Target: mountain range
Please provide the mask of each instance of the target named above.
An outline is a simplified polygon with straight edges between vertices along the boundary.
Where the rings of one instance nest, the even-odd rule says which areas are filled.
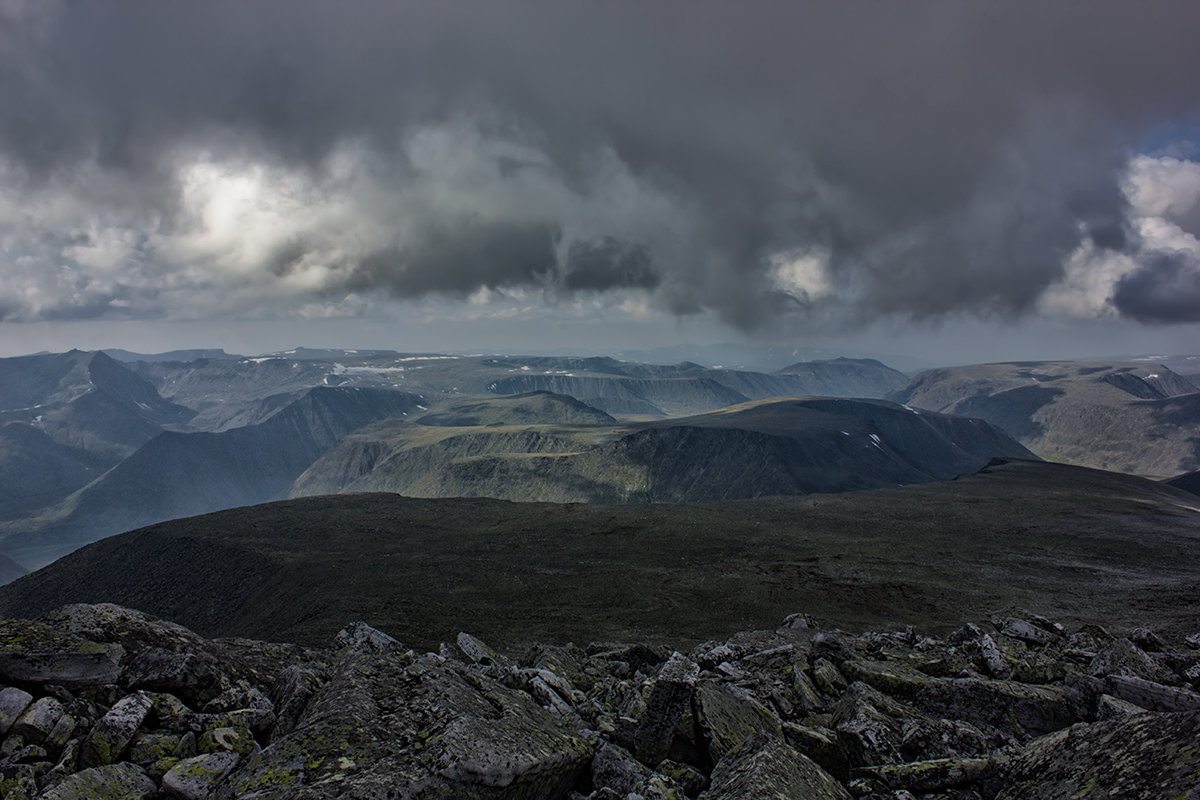
[[[922,409],[978,417],[1000,427],[1042,458],[1159,478],[1169,478],[1200,467],[1200,389],[1188,379],[1156,364],[1091,362],[1016,362],[935,369],[923,372],[905,386],[887,395],[888,399]]]

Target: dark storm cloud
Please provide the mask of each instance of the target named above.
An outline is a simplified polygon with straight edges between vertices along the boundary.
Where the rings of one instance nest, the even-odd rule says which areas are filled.
[[[1158,252],[1146,257],[1136,270],[1125,275],[1117,284],[1112,302],[1122,315],[1144,322],[1200,322],[1200,263],[1183,253]]]
[[[338,190],[371,232],[331,223],[319,233],[295,230],[263,257],[262,274],[298,278],[317,261],[326,269],[315,291],[384,289],[401,296],[522,285],[565,291],[641,287],[677,314],[712,308],[744,328],[825,303],[849,303],[848,316],[1020,315],[1063,275],[1063,259],[1087,237],[1101,248],[1129,249],[1127,202],[1120,185],[1129,145],[1153,126],[1180,121],[1200,108],[1199,8],[1192,2],[926,3],[334,3],[274,2],[8,4],[0,35],[0,154],[15,195],[72,186],[88,168],[127,178],[108,203],[124,210],[119,224],[170,238],[198,226],[181,185],[179,158],[200,152],[217,161],[260,163],[311,179],[315,199]],[[794,251],[823,253],[835,293],[780,284],[778,255]],[[346,189],[329,166],[349,142],[381,167]],[[169,285],[180,248],[159,247],[140,278],[149,286]],[[1145,268],[1127,282],[1143,297],[1178,275]],[[1154,304],[1122,303],[1117,308],[1140,319],[1155,319]]]

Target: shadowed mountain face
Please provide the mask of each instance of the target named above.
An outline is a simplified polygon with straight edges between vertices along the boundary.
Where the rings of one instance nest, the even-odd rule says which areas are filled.
[[[93,479],[165,429],[185,425],[195,412],[163,399],[152,385],[104,354],[75,351],[63,354],[0,359],[0,519],[13,517],[58,501]]]
[[[939,412],[979,417],[999,426],[1039,456],[1053,460],[1156,477],[1170,476],[1200,467],[1200,391],[1192,382],[1158,365],[1071,362],[1026,362],[947,368],[923,372],[903,388],[889,395],[890,400]]]
[[[3,549],[22,563],[40,565],[93,540],[151,522],[265,501],[283,496],[297,476],[328,448],[348,433],[376,419],[417,410],[421,397],[382,389],[312,389],[258,424],[216,433],[162,433],[105,474],[64,501],[57,510],[57,516],[22,526],[10,525]]]
[[[1185,491],[1200,495],[1200,469],[1165,481],[1166,484]]]
[[[1019,461],[997,464],[954,481],[854,493],[705,504],[599,505],[518,504],[486,499],[421,500],[380,494],[305,498],[164,523],[97,542],[1,589],[0,614],[28,616],[71,602],[113,601],[179,621],[208,635],[240,635],[313,643],[325,641],[349,619],[363,619],[422,649],[468,629],[505,648],[532,641],[611,640],[696,641],[775,622],[797,608],[849,630],[908,624],[944,631],[1014,605],[1036,608],[1064,621],[1101,621],[1114,627],[1152,622],[1164,633],[1194,633],[1200,551],[1200,507],[1195,496],[1135,477],[1055,464]]]
[[[512,410],[536,399],[539,405],[577,403],[567,397],[528,395],[522,404],[503,399],[473,401],[473,415],[434,412],[409,422],[384,421],[349,436],[313,464],[296,483],[291,496],[360,491],[392,491],[419,497],[481,496],[524,501],[575,502],[684,502],[843,491],[946,479],[978,469],[994,457],[1033,458],[1032,454],[994,427],[980,421],[912,411],[887,402],[825,398],[781,398],[746,403],[687,418],[637,424],[446,427],[443,423],[515,418]]]

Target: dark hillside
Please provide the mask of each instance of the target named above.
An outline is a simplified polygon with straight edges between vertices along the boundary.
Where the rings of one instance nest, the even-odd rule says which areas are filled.
[[[1193,495],[1138,478],[1049,463],[1007,461],[951,482],[853,493],[708,504],[630,506],[525,504],[483,499],[424,500],[377,494],[305,498],[172,521],[97,542],[0,589],[0,614],[32,616],[68,602],[112,601],[175,619],[208,635],[242,635],[315,643],[325,641],[349,619],[362,619],[424,649],[467,629],[504,648],[532,641],[636,640],[677,641],[707,639],[751,626],[771,625],[797,609],[851,630],[910,624],[943,631],[1018,604],[1065,620],[1101,620],[1114,628],[1151,621],[1160,633],[1192,634],[1200,607],[1200,504]]]

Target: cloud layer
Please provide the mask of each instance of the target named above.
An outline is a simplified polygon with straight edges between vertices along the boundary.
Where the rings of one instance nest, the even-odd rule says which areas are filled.
[[[359,312],[378,296],[478,298],[535,291],[548,301],[610,292],[616,304],[638,295],[676,315],[710,311],[745,329],[792,321],[862,323],[880,318],[1013,317],[1028,313],[1126,317],[1146,322],[1200,322],[1200,164],[1185,157],[1138,153],[1165,126],[1194,124],[1200,111],[1200,51],[1193,44],[1200,13],[1191,2],[814,4],[465,2],[333,4],[303,0],[180,4],[0,2],[0,320]]]

